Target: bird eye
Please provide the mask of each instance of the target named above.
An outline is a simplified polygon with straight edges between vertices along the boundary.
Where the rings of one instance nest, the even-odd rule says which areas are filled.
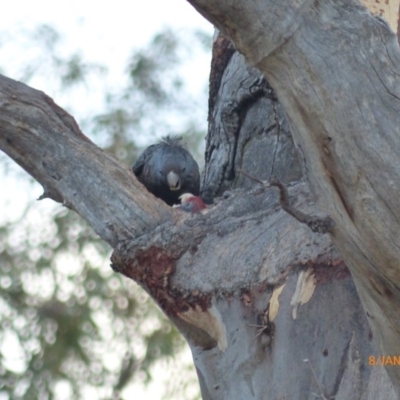
[[[193,202],[189,202],[185,203],[181,205],[181,209],[185,211],[186,212],[190,212],[192,211],[194,206]]]

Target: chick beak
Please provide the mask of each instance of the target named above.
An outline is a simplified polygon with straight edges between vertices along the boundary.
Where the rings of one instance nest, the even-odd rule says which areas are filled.
[[[175,172],[171,171],[167,174],[167,180],[169,187],[171,191],[176,191],[180,189],[180,177]]]

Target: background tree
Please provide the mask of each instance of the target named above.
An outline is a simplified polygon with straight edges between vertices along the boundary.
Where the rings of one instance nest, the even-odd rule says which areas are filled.
[[[110,248],[73,212],[58,206],[42,212],[31,204],[20,220],[6,223],[0,228],[1,302],[1,394],[13,399],[64,398],[110,398],[113,390],[120,393],[133,377],[144,382],[150,382],[158,361],[163,360],[172,370],[179,369],[182,357],[184,342],[172,324],[165,318],[137,285],[114,274],[109,267]],[[135,160],[140,150],[131,133],[148,133],[142,145],[156,141],[157,137],[171,133],[184,135],[199,159],[198,151],[205,127],[204,117],[200,106],[201,98],[191,99],[192,94],[186,90],[183,62],[190,62],[189,44],[170,30],[165,30],[154,37],[147,47],[134,51],[129,60],[125,87],[114,88],[114,92],[103,93],[105,106],[102,113],[88,116],[81,112],[80,119],[90,137],[102,144],[106,151],[129,165]],[[55,91],[66,97],[82,90],[82,85],[96,85],[96,80],[104,79],[106,66],[90,64],[77,52],[64,58],[60,58],[62,37],[53,27],[45,25],[21,37],[33,48],[40,48],[14,75],[26,82],[40,83],[44,75],[56,87]],[[166,386],[165,398],[196,398],[198,393],[194,379],[194,369],[189,374],[190,366],[181,365],[185,372],[181,377],[171,372],[170,384]],[[207,35],[200,32],[187,32],[186,37],[192,48],[199,52],[207,50]],[[21,174],[3,154],[1,161],[5,174],[22,178]]]

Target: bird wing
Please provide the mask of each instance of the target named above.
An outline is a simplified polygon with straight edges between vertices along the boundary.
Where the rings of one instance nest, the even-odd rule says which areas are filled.
[[[132,170],[138,178],[141,174],[143,170],[144,166],[152,156],[155,150],[157,145],[151,145],[143,151],[143,152],[132,166]]]

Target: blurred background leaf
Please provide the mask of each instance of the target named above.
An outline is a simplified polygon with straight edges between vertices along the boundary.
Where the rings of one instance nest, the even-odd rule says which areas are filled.
[[[149,384],[162,375],[165,399],[200,399],[198,385],[185,342],[177,331],[138,285],[114,273],[109,266],[110,249],[78,215],[50,202],[30,203],[25,198],[25,191],[38,191],[38,185],[2,154],[0,158],[0,178],[11,203],[26,204],[24,212],[16,219],[10,217],[6,211],[12,204],[4,204],[0,229],[0,399],[125,399],[135,383]],[[54,27],[43,25],[30,32],[21,32],[23,42],[35,48],[17,70],[7,71],[7,65],[0,65],[1,72],[11,77],[39,87],[44,80],[51,80],[55,101],[74,115],[83,130],[91,139],[123,162],[132,164],[142,149],[167,134],[183,135],[189,147],[201,166],[206,124],[207,89],[204,82],[201,96],[193,95],[185,68],[195,59],[196,52],[210,52],[211,38],[206,32],[174,32],[168,29],[157,34],[146,47],[134,50],[128,60],[123,86],[105,88],[100,83],[107,78],[107,66],[88,62],[78,51],[65,55],[60,49],[63,38]],[[88,92],[96,95],[95,103],[101,105],[86,112],[73,99],[91,98]]]

